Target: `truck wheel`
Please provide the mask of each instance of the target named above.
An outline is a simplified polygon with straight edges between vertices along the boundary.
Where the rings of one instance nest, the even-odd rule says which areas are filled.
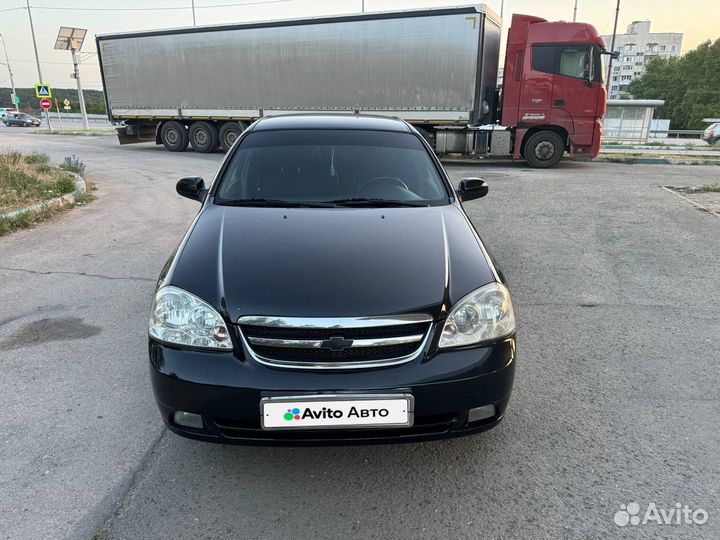
[[[176,121],[168,121],[163,124],[161,128],[160,137],[162,143],[168,151],[181,152],[186,150],[188,145],[189,139],[187,131],[184,125]]]
[[[221,127],[219,131],[219,140],[221,148],[226,152],[230,149],[235,141],[239,136],[247,127],[244,123],[236,122],[226,122]]]
[[[541,131],[533,135],[527,140],[524,150],[524,157],[530,165],[535,168],[549,168],[555,166],[562,158],[564,151],[564,144],[562,139],[557,133],[550,131]]]
[[[190,126],[189,133],[190,143],[196,152],[205,153],[214,151],[218,145],[218,134],[214,125],[208,122],[202,121],[196,121]]]

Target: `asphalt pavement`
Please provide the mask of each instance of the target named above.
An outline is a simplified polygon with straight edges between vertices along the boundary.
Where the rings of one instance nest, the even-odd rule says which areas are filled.
[[[197,174],[211,180],[222,154],[170,153],[151,144],[120,146],[113,137],[38,136],[18,129],[0,131],[0,147],[45,151],[55,162],[75,153],[88,165],[87,177],[97,183],[96,200],[36,227],[0,239],[0,538],[16,540],[46,538],[98,539],[299,538],[720,538],[720,344],[720,219],[699,211],[660,185],[701,185],[720,181],[720,167],[563,162],[553,170],[532,170],[522,163],[447,166],[452,177],[481,176],[489,181],[490,194],[465,208],[509,280],[518,319],[518,365],[514,391],[504,422],[494,430],[468,438],[409,445],[321,448],[266,448],[221,446],[182,439],[164,430],[150,390],[147,363],[146,322],[155,279],[199,207],[174,193],[176,179]],[[640,503],[640,518],[651,503],[668,512],[678,503],[707,512],[706,524],[615,524],[614,516],[632,502]]]

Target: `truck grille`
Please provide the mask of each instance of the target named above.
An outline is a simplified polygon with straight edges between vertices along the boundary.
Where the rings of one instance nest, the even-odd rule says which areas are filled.
[[[242,338],[251,355],[259,362],[279,367],[307,369],[356,369],[400,364],[414,359],[420,352],[430,332],[431,317],[423,314],[391,317],[339,318],[335,319],[256,317],[243,317],[238,321]]]

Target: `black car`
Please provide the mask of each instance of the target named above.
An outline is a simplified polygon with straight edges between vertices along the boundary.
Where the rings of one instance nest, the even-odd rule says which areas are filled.
[[[39,118],[29,115],[25,113],[8,113],[2,119],[6,126],[37,127],[41,125],[41,121]]]
[[[149,323],[149,353],[153,388],[163,419],[173,432],[192,438],[225,443],[262,444],[311,444],[413,441],[469,434],[491,428],[502,419],[512,389],[516,355],[515,320],[510,296],[504,280],[460,204],[487,194],[487,184],[478,178],[464,179],[456,193],[436,156],[420,134],[403,120],[359,115],[290,115],[263,118],[246,130],[230,150],[209,189],[198,177],[182,178],[177,185],[178,194],[202,202],[199,214],[161,273]]]

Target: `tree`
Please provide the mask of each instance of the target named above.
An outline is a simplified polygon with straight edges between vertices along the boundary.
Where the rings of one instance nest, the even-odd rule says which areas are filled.
[[[104,95],[102,91],[87,89],[83,91],[88,114],[105,114],[105,106]],[[39,99],[36,98],[34,88],[17,88],[16,93],[21,99],[21,103],[20,108],[22,111],[40,114]],[[62,112],[63,103],[64,99],[68,99],[71,103],[72,112],[78,113],[80,111],[79,107],[78,96],[76,89],[70,88],[53,88],[53,101],[57,101]],[[0,107],[12,107],[13,105],[10,98],[11,92],[10,88],[4,88],[0,87]],[[56,107],[53,102],[53,110]]]
[[[714,42],[706,41],[680,58],[656,58],[649,63],[644,75],[630,84],[628,90],[637,99],[661,99],[666,101],[660,112],[671,120],[671,127],[675,129],[702,129],[707,126],[701,119],[709,117],[720,117],[720,85],[717,78],[720,71],[720,38]]]

